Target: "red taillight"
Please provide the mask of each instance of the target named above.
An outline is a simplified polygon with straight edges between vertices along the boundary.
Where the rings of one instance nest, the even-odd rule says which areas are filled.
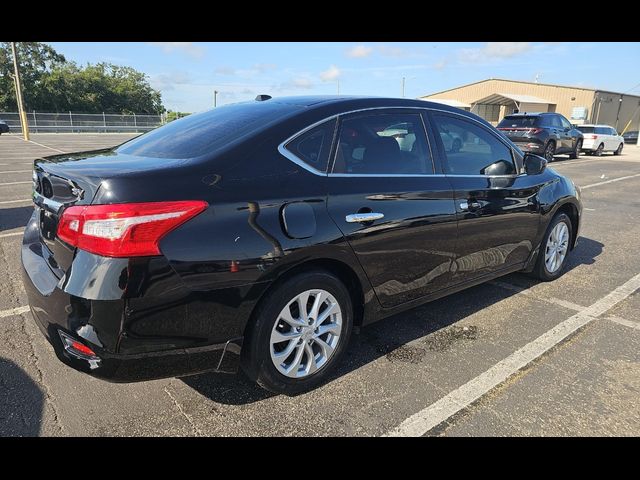
[[[103,256],[117,257],[151,256],[160,254],[159,241],[169,232],[206,209],[208,205],[202,201],[176,201],[172,202],[137,203],[104,205],[74,206],[65,209],[58,225],[58,237],[67,243],[80,249]]]
[[[590,134],[587,134],[583,136],[585,137],[583,138],[588,139],[596,139],[598,138],[597,135]]]

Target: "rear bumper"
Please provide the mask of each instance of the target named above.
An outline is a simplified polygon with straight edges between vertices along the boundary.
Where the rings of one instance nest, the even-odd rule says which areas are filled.
[[[200,339],[184,342],[180,348],[167,348],[170,341],[177,345],[181,338],[158,338],[154,336],[136,338],[134,329],[126,330],[126,324],[129,319],[127,299],[98,300],[79,297],[68,292],[71,273],[58,278],[48,264],[42,251],[47,248],[41,244],[36,221],[33,216],[25,230],[21,252],[23,281],[32,313],[37,325],[52,346],[58,359],[75,369],[105,380],[117,382],[130,382],[185,375],[210,371],[233,373],[238,370],[243,337],[237,336],[213,343],[204,342]],[[90,348],[96,356],[90,361],[65,348],[60,335],[60,331]],[[142,343],[164,345],[163,349],[148,348],[144,351],[122,353],[123,346],[136,342],[136,348],[142,351]],[[146,314],[145,320],[154,325],[154,317]],[[161,323],[164,319],[156,317],[155,324]],[[183,319],[173,319],[178,322]]]
[[[534,138],[521,138],[523,137],[512,138],[510,137],[514,144],[520,148],[524,152],[528,152],[536,154],[542,154],[544,150],[544,143]]]

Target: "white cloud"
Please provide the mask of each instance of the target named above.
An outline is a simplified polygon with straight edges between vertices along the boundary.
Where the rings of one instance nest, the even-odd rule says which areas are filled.
[[[447,66],[448,62],[446,58],[444,58],[442,59],[433,65],[433,68],[437,70],[442,70]]]
[[[321,80],[326,82],[329,81],[334,81],[341,77],[341,71],[337,66],[333,65],[331,65],[328,69],[320,73],[320,76]]]
[[[488,42],[481,48],[476,48],[462,49],[458,51],[458,59],[464,63],[475,63],[490,60],[511,58],[527,52],[532,48],[531,42]]]
[[[364,58],[369,56],[373,52],[373,48],[363,45],[358,45],[346,51],[346,55],[351,58]]]
[[[151,42],[148,44],[160,47],[165,53],[170,54],[175,52],[179,52],[185,54],[194,58],[201,58],[204,54],[204,50],[201,46],[197,45],[192,42]]]
[[[378,47],[379,53],[384,56],[391,57],[402,57],[408,55],[403,48],[390,46],[386,45],[382,45]]]
[[[294,78],[291,82],[291,86],[295,88],[302,89],[309,89],[313,87],[313,83],[310,79],[303,77],[296,77],[298,78]]]
[[[257,63],[259,64],[254,64],[253,69],[260,73],[263,73],[269,71],[277,69],[277,65],[272,63]]]
[[[219,66],[214,69],[214,73],[222,75],[233,75],[237,72],[234,68],[227,66]]]
[[[178,71],[167,74],[150,75],[150,83],[153,88],[162,91],[167,91],[174,90],[177,85],[184,85],[190,83],[191,79],[189,74],[185,72]]]

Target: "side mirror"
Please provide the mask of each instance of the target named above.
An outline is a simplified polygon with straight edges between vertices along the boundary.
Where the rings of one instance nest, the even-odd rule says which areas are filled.
[[[524,168],[527,175],[534,175],[541,174],[545,169],[547,165],[547,160],[544,158],[535,154],[527,153],[524,157]]]

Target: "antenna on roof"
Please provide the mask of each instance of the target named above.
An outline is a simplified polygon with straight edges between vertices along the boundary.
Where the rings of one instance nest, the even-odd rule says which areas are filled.
[[[272,98],[270,95],[264,94],[260,94],[256,96],[255,101],[264,101],[268,100]]]

